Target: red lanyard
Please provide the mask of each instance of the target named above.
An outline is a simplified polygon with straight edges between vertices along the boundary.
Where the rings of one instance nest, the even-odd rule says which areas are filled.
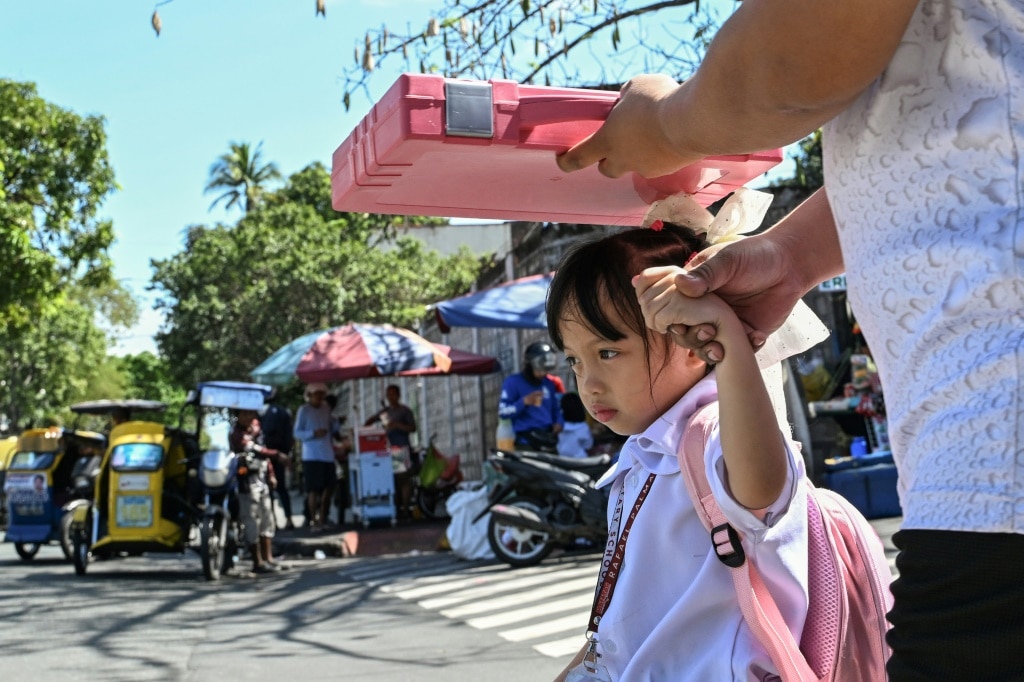
[[[622,526],[622,515],[625,484],[619,489],[619,495],[612,521],[607,544],[598,586],[591,612],[588,629],[588,638],[595,639],[599,623],[610,603],[622,566],[625,548],[631,527],[654,482],[655,474],[651,473],[640,490],[632,508]],[[615,532],[619,537],[613,540]]]

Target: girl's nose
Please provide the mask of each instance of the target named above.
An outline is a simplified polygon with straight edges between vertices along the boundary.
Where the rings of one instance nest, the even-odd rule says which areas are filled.
[[[585,372],[577,376],[577,382],[580,394],[597,395],[601,393],[603,389],[603,384],[596,372]]]

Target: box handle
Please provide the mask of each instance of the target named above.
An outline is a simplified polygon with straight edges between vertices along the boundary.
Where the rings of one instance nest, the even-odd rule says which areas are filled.
[[[520,128],[530,128],[542,125],[583,121],[604,121],[617,101],[619,94],[608,92],[614,96],[603,99],[582,98],[578,99],[552,99],[548,97],[525,97],[520,100],[519,109]]]

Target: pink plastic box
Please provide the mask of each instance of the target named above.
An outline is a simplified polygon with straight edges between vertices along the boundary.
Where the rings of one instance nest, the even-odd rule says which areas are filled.
[[[707,206],[780,163],[782,150],[709,158],[670,175],[648,180],[633,173],[613,181],[601,175],[594,166],[568,175],[557,169],[554,156],[594,132],[606,118],[618,97],[618,92],[524,85],[508,80],[479,81],[447,79],[437,75],[403,74],[334,152],[332,176],[333,207],[340,211],[391,214],[640,226],[651,203],[679,192],[691,193],[702,205]]]

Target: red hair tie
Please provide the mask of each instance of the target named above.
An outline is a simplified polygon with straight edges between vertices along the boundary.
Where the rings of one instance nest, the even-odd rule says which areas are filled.
[[[660,219],[652,222],[649,228],[655,231],[661,231],[664,227],[664,222]]]

